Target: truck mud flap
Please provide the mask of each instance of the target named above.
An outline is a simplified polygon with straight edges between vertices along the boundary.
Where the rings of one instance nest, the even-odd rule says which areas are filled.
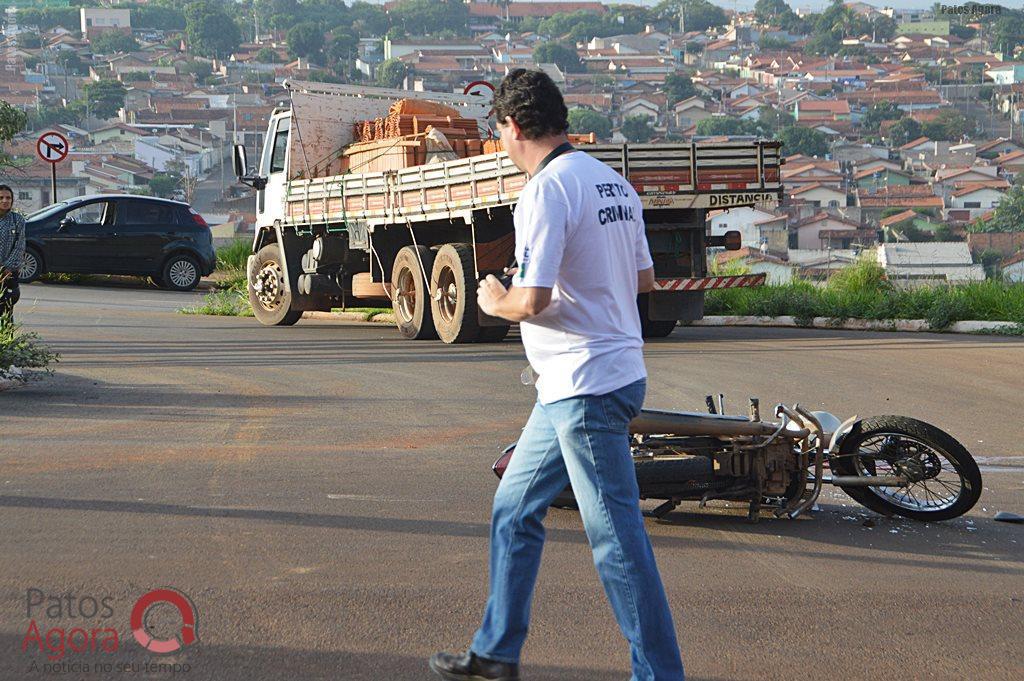
[[[694,321],[702,318],[704,311],[704,291],[653,291],[648,294],[648,318],[652,320],[667,320]]]

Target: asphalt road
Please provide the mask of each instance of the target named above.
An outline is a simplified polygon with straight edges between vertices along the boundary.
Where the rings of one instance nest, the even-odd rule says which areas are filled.
[[[390,327],[305,321],[292,328],[262,328],[252,319],[183,316],[173,312],[198,296],[145,289],[35,284],[23,288],[20,319],[62,354],[55,377],[0,396],[0,678],[322,679],[408,681],[431,679],[425,660],[435,649],[464,647],[478,623],[485,595],[489,504],[496,482],[488,466],[524,423],[534,396],[517,381],[525,360],[519,343],[458,347],[401,341]],[[650,376],[648,405],[698,410],[706,392],[725,392],[730,410],[743,410],[747,395],[828,409],[841,416],[903,412],[948,429],[984,462],[983,498],[968,518],[927,524],[872,515],[839,492],[823,494],[820,511],[807,518],[747,524],[741,507],[718,502],[701,511],[692,503],[648,527],[675,615],[689,679],[1008,679],[1024,677],[1024,526],[992,522],[996,510],[1024,512],[1024,445],[1021,440],[1024,339],[772,329],[685,328],[645,348]],[[577,514],[553,510],[523,665],[525,680],[627,680],[628,652],[606,605]],[[198,612],[199,642],[167,657],[150,654],[130,638],[129,611],[143,592],[168,585],[186,593]],[[64,650],[56,673],[45,673],[46,656],[28,635],[33,620],[41,630],[111,627],[120,632],[118,652]],[[149,623],[165,636],[178,620],[163,604]],[[97,661],[138,665],[121,672],[80,671]],[[110,605],[111,617],[90,617],[85,596]],[[45,603],[29,610],[30,591]],[[182,665],[146,670],[145,662]]]

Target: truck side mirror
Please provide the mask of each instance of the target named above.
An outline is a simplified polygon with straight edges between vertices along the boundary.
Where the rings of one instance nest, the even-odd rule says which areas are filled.
[[[248,174],[247,159],[246,149],[243,144],[235,144],[233,151],[233,169],[236,177],[241,178]]]
[[[234,172],[240,183],[250,186],[259,191],[266,187],[267,178],[249,174],[246,149],[243,144],[234,144],[232,159]]]

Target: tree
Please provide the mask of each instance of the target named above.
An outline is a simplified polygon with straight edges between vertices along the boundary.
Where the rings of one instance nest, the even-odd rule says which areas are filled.
[[[389,11],[394,26],[400,27],[411,35],[428,35],[450,30],[458,34],[468,33],[469,10],[466,4],[460,0],[402,0]]]
[[[263,47],[256,53],[255,57],[258,62],[268,64],[278,63],[280,59],[276,51],[268,47]]]
[[[590,109],[577,107],[568,110],[569,132],[576,134],[587,134],[592,132],[600,139],[607,139],[611,136],[612,124],[607,117]]]
[[[936,118],[923,124],[921,128],[921,133],[930,139],[937,141],[949,141],[956,142],[974,133],[975,127],[974,121],[958,111],[950,109],[946,109],[939,112]]]
[[[123,84],[116,80],[105,79],[87,83],[83,88],[85,98],[88,104],[88,108],[92,116],[99,118],[111,118],[117,115],[119,109],[124,106],[125,90]]]
[[[337,32],[336,30],[326,50],[329,59],[334,63],[349,62],[357,52],[359,43],[359,38],[353,34],[348,32]]]
[[[350,29],[360,37],[375,37],[384,33],[388,26],[388,17],[381,6],[368,3],[360,0],[352,4],[349,8],[349,15],[351,19]]]
[[[41,37],[37,34],[23,32],[18,34],[16,39],[16,43],[19,48],[26,49],[39,49],[42,45]]]
[[[886,120],[897,120],[904,116],[895,103],[885,100],[872,104],[864,116],[861,123],[863,130],[870,132],[874,132],[878,131],[881,121]]]
[[[66,49],[60,51],[55,58],[55,62],[61,66],[67,73],[71,73],[78,74],[82,72],[84,68],[84,63],[78,54],[74,50]]]
[[[115,31],[105,31],[90,40],[90,45],[93,51],[99,54],[111,54],[121,52],[130,52],[138,49],[140,44],[130,35]]]
[[[968,231],[975,232],[1024,232],[1024,187],[1018,186],[1013,186],[1006,193],[993,212],[991,218],[985,221],[976,221],[968,226]]]
[[[807,128],[796,126],[792,126],[782,129],[777,136],[782,143],[785,155],[800,154],[808,156],[824,156],[828,151],[828,140],[826,135],[812,128]]]
[[[653,135],[654,131],[649,118],[642,115],[636,115],[625,118],[619,132],[631,142],[639,143],[648,142]]]
[[[231,17],[216,4],[207,0],[199,0],[185,6],[186,30],[186,38],[190,50],[198,55],[210,58],[226,58],[236,50],[241,41],[241,33],[238,26]]]
[[[312,59],[320,54],[325,44],[324,34],[319,25],[313,22],[302,22],[292,27],[287,33],[286,38],[291,56]]]
[[[773,23],[776,18],[792,11],[784,0],[757,0],[754,6],[754,13],[757,20],[764,24],[768,24]]]
[[[179,31],[185,29],[186,25],[184,14],[176,6],[150,3],[145,5],[133,4],[119,4],[118,8],[125,8],[131,10],[131,24],[135,28],[149,29],[167,31]]]
[[[664,89],[668,97],[668,102],[669,106],[673,106],[677,102],[687,99],[696,95],[696,90],[690,77],[680,74],[670,74],[665,78]]]
[[[765,105],[758,108],[758,121],[762,129],[767,136],[772,136],[780,130],[787,127],[793,126],[795,122],[794,117],[784,110],[779,110],[769,106]]]
[[[153,178],[149,183],[149,187],[154,196],[165,198],[172,198],[180,186],[182,177],[178,174],[165,172],[155,174]]]
[[[1015,13],[1003,12],[992,26],[991,35],[995,50],[1002,52],[1006,55],[1004,59],[1010,58],[1018,46],[1024,44],[1024,13]]]
[[[11,142],[15,136],[25,128],[27,121],[27,116],[25,112],[15,107],[4,101],[0,100],[0,142]]]
[[[664,19],[672,20],[674,26],[679,26],[681,14],[683,19],[683,24],[686,31],[704,31],[710,28],[722,26],[729,22],[724,10],[706,0],[664,0],[655,7],[655,13]]]
[[[558,43],[549,42],[538,45],[533,52],[533,58],[536,63],[555,63],[562,71],[571,72],[580,72],[585,70],[575,49],[569,47]]]
[[[894,147],[899,147],[922,136],[922,128],[919,122],[909,117],[902,118],[889,129],[889,137],[890,145]]]
[[[760,135],[760,129],[757,122],[737,118],[719,117],[711,117],[697,122],[696,129],[697,136],[731,136]]]
[[[378,84],[384,87],[396,88],[401,87],[408,73],[408,69],[405,63],[397,59],[393,58],[385,61],[378,67],[377,78]]]

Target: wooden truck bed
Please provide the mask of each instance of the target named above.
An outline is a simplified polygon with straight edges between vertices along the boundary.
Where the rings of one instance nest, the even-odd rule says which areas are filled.
[[[298,226],[355,222],[371,225],[468,218],[471,211],[513,205],[527,179],[502,152],[385,172],[353,173],[306,180],[290,180],[286,195],[286,224]],[[646,209],[715,209],[774,202],[782,198],[780,144],[772,141],[736,141],[663,144],[589,145],[580,148],[619,171],[634,185]]]

